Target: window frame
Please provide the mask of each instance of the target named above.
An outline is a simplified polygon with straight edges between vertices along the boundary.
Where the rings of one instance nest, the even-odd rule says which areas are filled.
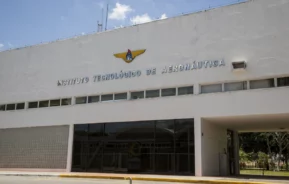
[[[4,107],[4,110],[0,110],[1,111],[6,111],[6,104],[0,104],[0,107]]]
[[[35,109],[39,108],[39,101],[30,101],[32,102],[28,102],[28,104],[27,108],[30,109]],[[29,105],[31,103],[37,103],[37,107],[30,108]]]
[[[74,105],[81,105],[89,103],[88,102],[88,96],[77,96],[75,97],[74,98]],[[86,99],[85,103],[77,103],[77,98],[83,98],[86,97]]]
[[[146,99],[157,98],[161,97],[161,89],[147,89],[149,90],[145,90],[145,97]],[[158,96],[151,97],[147,97],[147,92],[149,91],[158,91]]]
[[[281,77],[276,77],[276,87],[288,87],[289,85],[289,76],[285,76]],[[282,85],[284,86],[279,85],[279,81],[280,79],[287,79],[288,81],[288,85]],[[279,79],[279,80],[278,80],[278,79]]]
[[[64,97],[60,99],[60,106],[71,106],[72,104],[72,97]],[[66,105],[63,105],[63,100],[70,100],[70,104]]]
[[[61,107],[61,99],[60,98],[58,99],[53,99],[49,100],[49,107]],[[55,106],[51,106],[51,101],[57,101],[55,100],[59,100],[59,105]]]
[[[38,108],[45,108],[50,107],[50,100],[40,100],[42,101],[38,101]],[[46,107],[40,107],[40,102],[45,102],[48,101],[48,106]]]
[[[110,94],[101,94],[100,97],[100,102],[109,102],[114,101],[114,94],[112,93],[108,93]],[[108,96],[111,95],[112,97],[112,99],[111,100],[107,100],[103,101],[103,96]]]
[[[248,81],[226,81],[228,82],[224,82],[223,85],[224,85],[223,92],[228,92],[241,91],[248,90]],[[241,90],[237,89],[239,90],[226,90],[226,84],[233,84],[234,83],[243,83],[243,87],[246,87],[243,89],[239,89]]]
[[[129,92],[130,96],[130,100],[136,100],[145,99],[145,90],[140,90],[136,91],[131,91]],[[136,93],[141,93],[142,92],[143,93],[143,97],[141,98],[131,98],[134,96],[131,94]]]
[[[16,110],[25,110],[26,108],[26,102],[18,102],[20,103],[16,103]],[[19,104],[24,104],[24,108],[22,109],[17,109],[17,105]]]
[[[115,101],[119,101],[128,100],[128,92],[122,92],[118,93],[114,93],[113,96],[113,100]],[[117,96],[115,95],[120,95],[121,94],[126,94],[126,98],[124,99],[118,99],[114,98]]]
[[[177,87],[168,87],[164,88],[161,88],[160,91],[160,96],[163,97],[170,97],[177,96]],[[169,95],[163,96],[163,90],[168,90],[169,89],[174,89],[175,90],[175,94],[173,95]]]
[[[195,94],[194,89],[195,91],[195,86],[193,85],[189,85],[191,86],[183,86],[177,87],[177,96],[183,96],[188,95],[194,95]],[[193,93],[182,94],[180,95],[179,90],[181,88],[189,88],[192,87],[193,89]]]
[[[223,85],[225,83],[212,83],[208,84],[199,84],[199,94],[204,94],[219,93],[224,92]],[[221,87],[221,91],[207,92],[204,93],[202,89],[203,86],[211,86],[212,85],[220,85]]]
[[[88,95],[87,98],[87,104],[90,104],[97,103],[101,102],[101,95]],[[98,97],[98,101],[89,102],[89,98],[92,97]]]
[[[6,104],[5,112],[6,111],[15,111],[16,109],[16,103],[10,103],[8,104]],[[14,109],[8,109],[8,106],[10,105],[14,105]]]
[[[249,84],[249,86],[250,90],[261,89],[268,89],[276,87],[275,86],[275,78],[262,78],[260,79],[254,79],[248,80]],[[272,86],[268,87],[254,88],[252,88],[251,82],[258,81],[265,81],[266,80],[272,80],[273,84]]]

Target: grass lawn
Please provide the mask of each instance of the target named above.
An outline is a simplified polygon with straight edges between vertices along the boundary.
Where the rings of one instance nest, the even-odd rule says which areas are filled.
[[[289,176],[289,171],[266,171],[265,169],[264,174],[266,176]],[[240,174],[249,175],[263,175],[263,170],[259,170],[253,169],[251,170],[240,170]]]

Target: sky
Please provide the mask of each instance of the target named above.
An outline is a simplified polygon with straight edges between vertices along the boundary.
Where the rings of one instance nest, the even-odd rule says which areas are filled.
[[[186,13],[193,12],[213,7],[235,3],[242,0],[0,0],[0,51],[48,42],[60,39],[64,39],[70,37],[88,34],[97,31],[97,21],[101,22],[105,25],[106,10],[108,5],[107,30],[148,22],[159,19],[165,19]]]

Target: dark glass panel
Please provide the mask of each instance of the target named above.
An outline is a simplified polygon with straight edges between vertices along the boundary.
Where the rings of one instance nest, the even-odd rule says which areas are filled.
[[[171,174],[190,174],[194,173],[194,150],[193,143],[194,137],[193,120],[166,120],[162,121],[127,122],[119,123],[92,124],[86,125],[75,125],[73,160],[73,171],[96,172],[133,173],[148,173]]]
[[[38,108],[38,102],[29,102],[28,104],[28,108]]]
[[[19,110],[26,108],[25,107],[25,103],[19,103],[16,105],[16,109]]]
[[[194,123],[193,119],[186,119],[182,120],[176,120],[175,123],[175,128],[176,154],[176,168],[177,168],[176,172],[179,173],[188,173],[192,163],[190,154],[191,154],[192,149],[190,149],[194,142]]]
[[[113,94],[107,94],[105,95],[101,95],[101,101],[112,101],[113,99]]]
[[[274,87],[274,79],[265,79],[261,80],[256,80],[250,81],[250,89],[254,89],[269,88]]]
[[[50,107],[56,106],[60,106],[60,99],[56,99],[58,100],[50,100]]]
[[[178,95],[181,95],[194,94],[194,90],[193,86],[189,86],[185,87],[179,87],[178,90]]]
[[[99,102],[99,96],[88,96],[88,103],[92,103]]]
[[[101,171],[102,161],[102,153],[104,144],[103,140],[104,130],[104,124],[100,123],[96,123],[98,124],[89,124],[88,139],[89,139],[88,144],[89,142],[89,152],[87,162],[87,170],[96,172],[97,171]]]
[[[40,108],[44,107],[48,107],[49,105],[49,101],[48,100],[46,101],[41,101],[39,102],[39,106]]]
[[[87,97],[86,96],[84,97],[76,97],[75,100],[75,104],[86,104],[87,102]]]
[[[5,109],[6,105],[0,105],[0,111],[5,111]]]
[[[117,94],[113,94],[115,95],[114,100],[126,100],[127,98],[127,93],[119,93]]]
[[[64,98],[66,99],[61,99],[61,104],[62,106],[71,105],[71,98]]]
[[[151,98],[160,97],[160,90],[147,90],[146,93],[146,98]]]
[[[168,88],[166,89],[162,89],[161,91],[161,95],[162,97],[171,96],[175,96],[176,94],[176,88]]]
[[[143,99],[144,97],[144,91],[141,91],[137,92],[131,92],[131,99]]]
[[[15,110],[16,104],[7,104],[6,109],[7,110]]]
[[[175,127],[174,122],[174,120],[165,120],[161,121],[156,121],[156,125],[155,144],[155,170],[156,172],[165,173],[174,173],[175,169],[175,148],[174,135],[175,137],[174,131]]]
[[[87,170],[88,156],[89,147],[88,142],[88,124],[80,124],[78,125],[74,125],[74,135],[73,154],[73,165],[72,167],[73,171],[85,171]]]
[[[153,167],[152,162],[152,154],[154,139],[154,122],[127,122],[125,123],[111,123],[105,124],[105,135],[108,141],[106,143],[104,151],[104,171],[114,166],[115,170],[122,170],[128,172],[145,172],[152,171]]]
[[[282,78],[277,78],[277,86],[280,87],[285,86],[289,86],[289,77],[284,77]]]

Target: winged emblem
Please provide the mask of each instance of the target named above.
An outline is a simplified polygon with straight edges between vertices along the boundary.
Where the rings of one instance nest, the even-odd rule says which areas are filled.
[[[126,52],[114,54],[114,55],[116,58],[120,58],[124,60],[126,63],[130,63],[138,56],[142,54],[146,51],[146,49],[140,50],[131,51],[129,48],[127,52]]]

